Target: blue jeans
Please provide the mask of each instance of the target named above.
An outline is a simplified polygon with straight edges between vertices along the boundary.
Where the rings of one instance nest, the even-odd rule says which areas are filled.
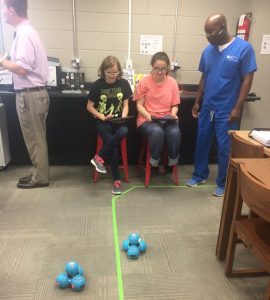
[[[172,166],[178,163],[180,145],[181,141],[181,134],[178,122],[176,123],[164,123],[164,124],[157,122],[151,121],[153,122],[146,122],[141,125],[138,129],[143,135],[147,136],[150,147],[151,155],[151,161],[150,161],[152,165],[158,165],[163,147],[164,141],[166,144],[168,153],[168,157],[169,161],[167,165]]]
[[[120,124],[113,124],[109,122],[103,122],[99,121],[96,125],[96,131],[101,137],[103,141],[103,145],[102,149],[98,153],[98,155],[105,159],[109,160],[111,168],[113,180],[115,181],[120,179],[119,164],[119,146],[123,138],[127,136],[128,132],[128,128],[125,124],[118,125]]]
[[[230,113],[228,112],[213,111],[207,108],[203,107],[200,113],[198,121],[198,125],[196,145],[195,152],[195,169],[192,178],[197,181],[207,180],[209,174],[208,161],[209,157],[209,153],[212,143],[215,134],[217,140],[218,160],[218,174],[216,180],[216,185],[224,189],[225,185],[230,151],[230,137],[227,131],[237,129],[238,126],[236,122],[230,124],[228,120]]]

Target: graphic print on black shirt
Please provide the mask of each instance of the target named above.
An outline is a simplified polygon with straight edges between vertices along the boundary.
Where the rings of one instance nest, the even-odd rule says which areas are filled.
[[[105,115],[109,115],[110,114],[114,115],[114,117],[119,117],[122,115],[123,99],[123,95],[122,91],[120,87],[117,87],[113,88],[101,89],[100,101],[99,101],[97,109],[99,112]]]
[[[93,85],[89,93],[89,99],[94,102],[94,106],[98,112],[106,116],[110,114],[115,118],[118,118],[122,116],[123,105],[123,101],[130,98],[132,92],[128,81],[122,78],[118,80],[112,84],[108,84],[103,78],[99,78]]]

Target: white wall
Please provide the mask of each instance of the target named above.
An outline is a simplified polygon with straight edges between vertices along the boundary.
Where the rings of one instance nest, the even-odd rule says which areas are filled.
[[[124,66],[128,55],[128,0],[75,0],[76,9],[78,54],[81,60],[82,71],[86,73],[86,79],[92,81],[96,79],[98,66],[103,58],[108,55],[115,54]],[[230,29],[234,32],[238,16],[247,11],[249,0],[227,0],[226,4],[220,0],[203,0],[199,1],[185,0],[179,0],[175,55],[182,68],[182,81],[186,83],[197,83],[199,78],[197,70],[200,55],[207,42],[205,38],[203,28],[205,20],[209,14],[216,12],[222,12],[227,16]],[[140,38],[142,34],[163,35],[163,48],[172,58],[176,7],[177,0],[132,0],[132,25],[131,48],[131,56],[136,73],[144,73],[149,71],[150,56],[139,54]],[[74,53],[73,49],[72,14],[72,0],[63,0],[59,1],[51,0],[29,0],[29,18],[40,34],[45,44],[49,56],[59,57],[63,67],[69,66]],[[12,40],[13,32],[9,26],[4,25],[5,46],[8,49]]]
[[[265,127],[270,128],[270,106],[268,86],[270,89],[270,55],[264,55],[260,54],[262,38],[263,34],[267,34],[270,35],[270,21],[269,17],[270,7],[270,0],[261,0],[257,1],[253,0],[250,3],[250,10],[253,14],[251,32],[250,37],[250,41],[253,45],[256,53],[256,57],[258,66],[258,70],[255,74],[252,89],[257,95],[261,97],[261,100],[254,103],[246,103],[244,109],[242,122],[241,129],[250,129],[256,127]]]
[[[197,83],[200,75],[197,69],[200,56],[202,51],[207,44],[203,29],[205,20],[211,13],[220,12],[227,16],[229,31],[234,34],[238,17],[244,13],[252,11],[253,17],[250,40],[255,49],[258,63],[258,69],[256,73],[252,90],[262,97],[261,101],[246,104],[243,115],[242,128],[261,127],[270,127],[268,114],[270,106],[268,99],[268,86],[270,86],[269,68],[270,64],[270,55],[260,55],[262,33],[270,34],[270,21],[268,16],[270,9],[270,0],[264,0],[208,0],[179,0],[175,56],[182,66],[181,79],[182,83]],[[106,56],[112,54],[119,58],[123,66],[128,56],[128,0],[76,0],[76,15],[77,25],[78,55],[81,60],[81,71],[85,72],[87,81],[94,81],[97,77],[97,69],[102,59]],[[150,56],[139,54],[139,43],[141,34],[163,35],[163,48],[172,58],[176,4],[177,0],[132,0],[132,22],[131,55],[136,73],[148,73],[150,69]],[[46,47],[49,56],[59,57],[63,67],[69,67],[71,59],[74,55],[72,21],[72,0],[29,0],[29,18],[40,34]],[[12,40],[13,30],[10,26],[4,25],[4,33],[5,49],[9,48]]]

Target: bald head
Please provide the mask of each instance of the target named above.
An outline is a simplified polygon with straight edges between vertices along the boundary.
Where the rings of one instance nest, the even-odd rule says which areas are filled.
[[[206,35],[207,38],[210,43],[216,45],[222,45],[230,41],[231,40],[231,36],[229,34],[227,30],[227,24],[226,17],[222,14],[212,14],[207,18],[205,23],[204,28]]]
[[[213,28],[221,28],[226,30],[227,32],[227,22],[225,16],[221,14],[214,14],[210,16],[209,16],[206,21],[205,24],[205,31],[206,31]]]

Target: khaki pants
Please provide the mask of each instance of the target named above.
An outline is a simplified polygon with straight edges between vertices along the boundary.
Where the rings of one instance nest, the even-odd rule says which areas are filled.
[[[33,91],[29,91],[21,92],[16,95],[16,107],[20,123],[21,128],[26,146],[31,160],[35,168],[32,179],[33,181],[41,183],[49,183],[49,173],[48,150],[46,136],[46,118],[48,113],[49,107],[49,97],[47,92],[44,88],[43,90]]]

